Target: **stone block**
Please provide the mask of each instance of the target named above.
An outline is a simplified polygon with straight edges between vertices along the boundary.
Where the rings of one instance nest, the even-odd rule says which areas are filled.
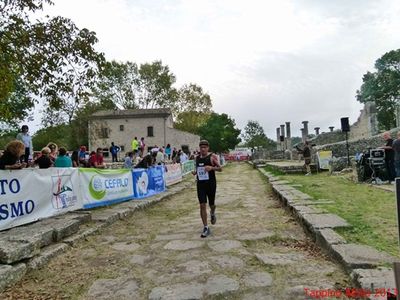
[[[78,231],[80,227],[81,222],[80,221],[75,219],[70,219],[72,220],[57,220],[57,222],[54,222],[53,227],[54,228],[53,239],[56,242],[60,241],[65,238],[70,236]]]
[[[21,263],[13,266],[9,265],[0,265],[0,293],[5,290],[5,288],[14,284],[20,280],[25,274],[27,269],[25,264]]]
[[[47,264],[53,258],[68,250],[70,248],[67,244],[61,243],[59,244],[51,245],[47,247],[43,248],[39,255],[38,255],[34,257],[27,263],[27,267],[29,271],[41,268]]]
[[[256,257],[262,262],[267,265],[289,265],[296,264],[298,261],[306,259],[304,255],[300,253],[268,253],[266,254],[256,254]]]
[[[325,248],[331,249],[331,245],[343,244],[347,243],[345,239],[340,235],[333,230],[329,228],[327,228],[316,231],[316,242]]]
[[[72,219],[77,220],[80,222],[80,225],[88,223],[92,220],[91,212],[83,211],[78,211],[74,212],[70,212],[66,214],[54,217],[57,219],[61,219],[70,220]]]
[[[366,289],[384,288],[393,290],[396,287],[393,269],[382,267],[374,269],[354,269],[350,275],[355,284],[359,285],[361,288]]]
[[[38,243],[34,243],[26,241],[16,241],[0,240],[0,263],[8,264],[20,261],[27,258],[30,258],[36,255],[40,252],[40,248]]]
[[[94,211],[92,214],[92,221],[105,223],[109,225],[115,222],[119,219],[119,212],[110,212],[107,210],[100,210],[98,211]]]
[[[27,242],[36,244],[37,247],[40,248],[50,244],[53,242],[53,235],[54,229],[45,222],[50,219],[45,220],[23,226],[13,228],[3,233],[2,234],[0,239],[4,238],[9,241],[18,242]]]
[[[381,265],[385,263],[393,263],[395,260],[395,258],[385,253],[377,251],[377,250],[369,246],[353,244],[340,244],[336,245],[332,245],[333,255],[348,269],[367,269],[376,267]]]
[[[306,226],[312,231],[315,231],[319,229],[326,228],[335,228],[350,227],[350,225],[342,218],[334,214],[302,214],[301,217]]]
[[[84,240],[89,236],[96,234],[99,230],[101,228],[96,227],[92,227],[79,232],[63,240],[63,242],[73,247],[74,247],[79,243]]]
[[[321,209],[310,206],[298,205],[294,205],[296,206],[292,206],[292,208],[295,213],[298,217],[300,217],[304,214],[320,214],[325,212]]]

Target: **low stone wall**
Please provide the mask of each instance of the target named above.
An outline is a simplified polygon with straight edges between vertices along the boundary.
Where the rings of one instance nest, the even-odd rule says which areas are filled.
[[[357,153],[365,152],[370,148],[377,148],[384,145],[386,143],[383,139],[381,134],[370,137],[362,139],[354,140],[349,140],[349,153],[352,157]],[[347,155],[346,146],[346,141],[341,142],[316,146],[313,148],[317,151],[321,150],[326,151],[332,151],[333,156],[338,157],[343,157]],[[400,131],[400,128],[393,128],[390,132],[393,139],[396,139],[397,132]]]
[[[341,130],[336,130],[336,131],[324,133],[322,133],[319,135],[309,140],[312,144],[321,145],[336,143],[345,140],[345,134],[340,131]]]

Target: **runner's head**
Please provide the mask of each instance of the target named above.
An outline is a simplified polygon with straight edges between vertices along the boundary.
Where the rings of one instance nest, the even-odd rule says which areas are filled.
[[[208,153],[209,149],[209,144],[207,140],[201,140],[199,144],[200,150],[201,155],[206,155]]]

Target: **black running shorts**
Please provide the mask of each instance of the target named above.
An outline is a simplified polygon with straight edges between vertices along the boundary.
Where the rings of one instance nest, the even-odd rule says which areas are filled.
[[[216,182],[212,182],[200,183],[198,181],[197,186],[197,191],[198,199],[200,203],[207,203],[207,199],[210,206],[211,206],[215,205],[216,187]]]

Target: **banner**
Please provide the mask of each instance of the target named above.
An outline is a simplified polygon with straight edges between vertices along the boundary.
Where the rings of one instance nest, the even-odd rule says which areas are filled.
[[[133,169],[132,172],[133,183],[134,197],[139,199],[151,196],[165,191],[164,169],[164,165],[152,167],[148,169]]]
[[[81,185],[81,194],[84,208],[89,208],[107,205],[132,199],[134,197],[132,173],[130,169],[105,169],[83,168],[79,168],[80,181]]]
[[[78,170],[71,168],[51,168],[47,169],[28,169],[8,171],[0,171],[0,230],[10,228],[35,221],[40,219],[65,213],[65,212],[82,208],[82,202],[79,196],[79,185]]]
[[[182,174],[183,176],[188,174],[195,170],[195,161],[193,160],[188,160],[190,161],[185,161],[182,165]]]
[[[329,169],[329,163],[332,158],[332,151],[318,151],[317,154],[319,166],[320,169]]]
[[[182,166],[178,163],[176,164],[171,164],[165,165],[166,170],[165,174],[165,178],[166,186],[169,186],[177,183],[182,181],[182,174],[183,164]],[[184,165],[186,163],[185,161]]]

